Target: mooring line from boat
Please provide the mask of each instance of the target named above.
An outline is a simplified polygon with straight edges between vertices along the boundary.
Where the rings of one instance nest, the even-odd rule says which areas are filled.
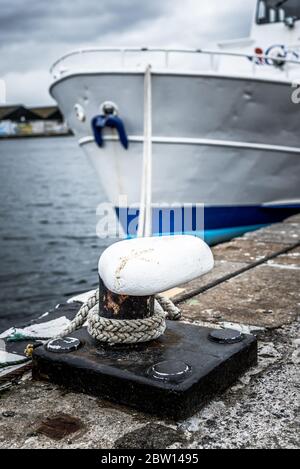
[[[163,335],[166,329],[166,319],[173,320],[180,320],[181,316],[181,312],[171,300],[159,294],[154,297],[153,306],[149,300],[148,306],[149,310],[149,317],[136,319],[120,320],[106,318],[101,316],[99,312],[99,288],[90,297],[81,307],[75,317],[66,329],[54,339],[60,338],[64,338],[82,327],[86,324],[88,333],[95,339],[101,343],[116,344],[130,344],[145,343],[158,338]],[[139,220],[138,237],[152,237],[152,96],[151,67],[150,65],[145,69],[144,90],[144,140],[143,167],[141,189],[140,216]],[[30,358],[31,358],[35,347],[41,343],[37,344],[28,344],[24,352],[27,358],[18,363],[26,362]],[[26,337],[19,333],[15,333],[6,340],[11,341],[32,340],[33,338]],[[49,343],[54,338],[37,338],[37,340]],[[9,366],[6,362],[3,367]],[[152,306],[152,316],[150,310]]]
[[[75,317],[68,326],[59,336],[50,338],[48,337],[40,338],[24,336],[21,334],[11,336],[6,339],[10,342],[32,340],[38,340],[36,344],[29,343],[24,351],[25,357],[15,362],[6,362],[1,364],[0,368],[6,368],[15,365],[20,365],[29,361],[31,358],[35,348],[56,338],[63,338],[81,328],[86,324],[88,332],[94,339],[102,343],[113,344],[133,344],[149,342],[158,338],[163,335],[166,329],[166,319],[177,321],[181,319],[181,313],[178,307],[176,307],[172,301],[162,295],[156,295],[154,305],[154,314],[148,318],[132,320],[120,320],[108,319],[100,316],[99,311],[99,288],[90,297],[81,307]]]
[[[166,318],[173,320],[179,320],[181,317],[181,313],[171,300],[161,295],[156,295],[154,302],[154,314],[147,318],[124,320],[118,320],[101,317],[99,313],[99,290],[97,290],[81,308],[75,318],[67,328],[60,336],[65,337],[83,326],[86,321],[89,334],[98,341],[111,344],[122,343],[141,343],[156,339],[165,333],[166,327]],[[145,70],[144,83],[144,132],[143,165],[138,233],[138,237],[152,237],[152,86],[151,65],[148,65]]]
[[[100,293],[98,288],[82,306],[70,324],[59,336],[59,338],[64,338],[87,324],[88,333],[99,342],[113,344],[131,344],[148,342],[158,338],[163,335],[166,329],[166,319],[173,320],[179,320],[181,317],[181,313],[171,300],[161,295],[156,295],[154,299],[153,309],[153,313],[150,317],[150,311],[151,305],[149,300],[149,317],[136,319],[122,320],[111,319],[103,317],[99,314],[99,301]],[[152,88],[151,65],[148,65],[145,70],[144,83],[144,136],[143,165],[141,187],[141,195],[139,221],[138,233],[138,237],[152,237]],[[33,351],[33,345],[27,346],[27,353],[30,357]]]
[[[111,342],[111,340],[122,339],[122,323],[130,323],[134,327],[134,321],[138,321],[135,332],[136,342],[122,342],[125,343],[140,343],[143,336],[145,340],[152,340],[158,331],[158,328],[153,332],[159,322],[163,331],[165,319],[174,320],[179,320],[181,317],[180,309],[175,306],[195,296],[214,288],[220,284],[235,278],[280,256],[288,253],[300,247],[300,241],[280,250],[232,273],[224,276],[209,284],[182,295],[173,302],[162,295],[156,295],[156,311],[160,310],[165,318],[153,323],[153,330],[149,332],[145,327],[143,331],[143,321],[147,321],[148,327],[150,318],[138,320],[129,320],[125,321],[119,320],[110,320],[100,317],[97,308],[99,300],[99,290],[96,291],[81,307],[74,319],[69,326],[60,337],[64,336],[82,327],[87,320],[89,324],[89,315],[91,314],[93,319],[90,325],[88,325],[88,329],[92,336],[101,337],[103,325],[102,319],[105,319],[105,326],[109,326],[111,333],[105,333],[103,337],[107,343],[121,343],[119,342]],[[33,349],[40,344],[29,344],[26,349],[26,357],[31,357]],[[11,363],[4,363],[1,368],[10,367]],[[125,340],[128,339],[128,329],[124,333]],[[27,360],[23,360],[15,364],[21,364]],[[152,334],[152,338],[146,339],[151,336]]]
[[[140,205],[139,222],[137,236],[140,237],[148,237],[152,235],[152,86],[151,65],[148,65],[145,72],[144,83],[144,131],[143,154],[143,166],[141,186],[141,196]]]

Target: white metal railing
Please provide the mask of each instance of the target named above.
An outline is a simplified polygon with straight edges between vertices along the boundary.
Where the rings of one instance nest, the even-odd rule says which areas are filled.
[[[128,67],[126,60],[128,54],[138,53],[141,54],[158,53],[162,54],[163,62],[165,69],[172,69],[171,62],[171,58],[176,54],[180,54],[209,57],[210,69],[217,72],[221,58],[245,59],[252,60],[252,71],[254,75],[262,66],[258,61],[266,61],[270,65],[276,65],[280,60],[284,65],[284,70],[288,79],[292,66],[298,66],[300,71],[300,60],[294,60],[278,57],[278,59],[265,55],[259,55],[243,53],[212,50],[196,49],[177,49],[155,48],[94,48],[80,49],[66,54],[55,62],[49,70],[55,80],[61,77],[71,70],[65,67],[70,59],[75,58],[80,60],[80,70],[82,70],[82,59],[90,54],[106,54],[119,53],[119,65],[121,69]],[[194,66],[193,68],[196,72],[198,68]],[[95,65],[99,66],[98,61]],[[151,63],[150,59],[147,63]]]

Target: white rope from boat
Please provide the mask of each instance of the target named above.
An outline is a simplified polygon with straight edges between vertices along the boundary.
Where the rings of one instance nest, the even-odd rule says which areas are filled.
[[[76,330],[82,327],[86,321],[89,334],[95,339],[101,342],[113,344],[121,343],[128,344],[147,342],[156,339],[165,333],[166,326],[166,318],[173,320],[178,320],[181,316],[179,309],[167,298],[161,295],[157,295],[154,304],[154,314],[150,317],[141,319],[129,320],[117,320],[104,318],[99,315],[99,291],[97,291],[81,308],[77,315],[66,330],[61,336],[65,336],[71,334]],[[152,234],[152,82],[151,67],[149,64],[145,70],[144,89],[144,144],[143,167],[141,189],[141,194],[138,237],[150,237]]]
[[[147,342],[156,339],[165,333],[166,326],[166,318],[173,320],[178,320],[181,316],[179,309],[167,298],[161,295],[157,295],[154,304],[154,313],[151,317],[133,320],[116,320],[104,318],[99,315],[99,290],[81,308],[77,315],[65,332],[64,330],[63,337],[82,327],[87,320],[87,328],[90,335],[98,341],[106,343],[115,344],[119,343],[130,344]],[[143,170],[141,188],[141,196],[139,222],[138,237],[148,237],[152,235],[152,85],[151,66],[148,65],[145,72],[144,93],[144,143]]]
[[[163,335],[166,329],[166,319],[175,320],[179,320],[181,316],[180,310],[167,298],[161,295],[156,296],[153,316],[144,319],[126,320],[117,320],[104,318],[99,315],[99,290],[97,290],[80,309],[76,316],[70,324],[59,337],[66,337],[82,327],[87,322],[87,329],[90,335],[99,342],[111,344],[131,344],[147,342],[158,338]]]
[[[148,65],[145,72],[144,85],[144,134],[143,157],[142,171],[141,192],[140,208],[138,230],[137,237],[148,237],[152,235],[152,82],[151,65]]]

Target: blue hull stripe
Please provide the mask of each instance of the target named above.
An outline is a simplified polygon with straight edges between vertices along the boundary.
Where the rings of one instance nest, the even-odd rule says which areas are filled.
[[[192,211],[192,223],[189,229],[185,229],[184,216],[184,208],[179,208],[173,209],[175,215],[169,217],[170,221],[168,230],[163,230],[163,225],[162,221],[163,213],[163,209],[153,209],[153,219],[156,220],[153,227],[153,232],[156,236],[180,233],[197,235],[204,239],[210,244],[215,244],[257,229],[270,224],[280,222],[287,218],[300,212],[300,205],[282,205],[278,206],[215,206],[213,207],[207,206],[203,208],[194,207]],[[118,209],[117,207],[116,211],[125,232],[129,237],[135,236],[137,232],[132,232],[132,226],[131,224],[130,234],[128,228],[130,224],[139,214],[138,210],[131,211],[129,216],[127,209]],[[177,211],[180,211],[182,219],[182,229],[181,233],[175,225],[174,220]],[[203,210],[204,212],[204,226],[203,223]],[[198,223],[201,218],[201,224]]]

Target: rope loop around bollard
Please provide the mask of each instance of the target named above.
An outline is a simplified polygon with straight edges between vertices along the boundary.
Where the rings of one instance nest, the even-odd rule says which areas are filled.
[[[179,320],[181,316],[180,310],[175,306],[171,300],[161,295],[156,296],[154,308],[154,314],[148,318],[129,320],[117,320],[104,318],[99,315],[99,290],[97,290],[80,309],[76,316],[70,324],[60,336],[61,338],[71,334],[82,327],[87,323],[87,329],[89,334],[96,340],[103,343],[112,344],[132,344],[149,342],[158,338],[163,335],[166,329],[166,319],[175,320]]]
[[[181,316],[180,310],[174,305],[172,301],[162,295],[157,295],[154,304],[154,313],[152,317],[128,320],[123,320],[109,319],[102,317],[99,313],[99,291],[98,289],[81,308],[69,327],[64,332],[60,337],[65,337],[81,327],[87,322],[87,329],[90,335],[99,342],[111,344],[131,344],[148,342],[158,338],[163,335],[166,329],[166,318],[173,320],[179,320]],[[152,233],[152,123],[152,79],[151,66],[150,64],[145,68],[144,83],[144,130],[143,169],[141,185],[141,195],[140,210],[138,232],[138,237],[149,237]]]

